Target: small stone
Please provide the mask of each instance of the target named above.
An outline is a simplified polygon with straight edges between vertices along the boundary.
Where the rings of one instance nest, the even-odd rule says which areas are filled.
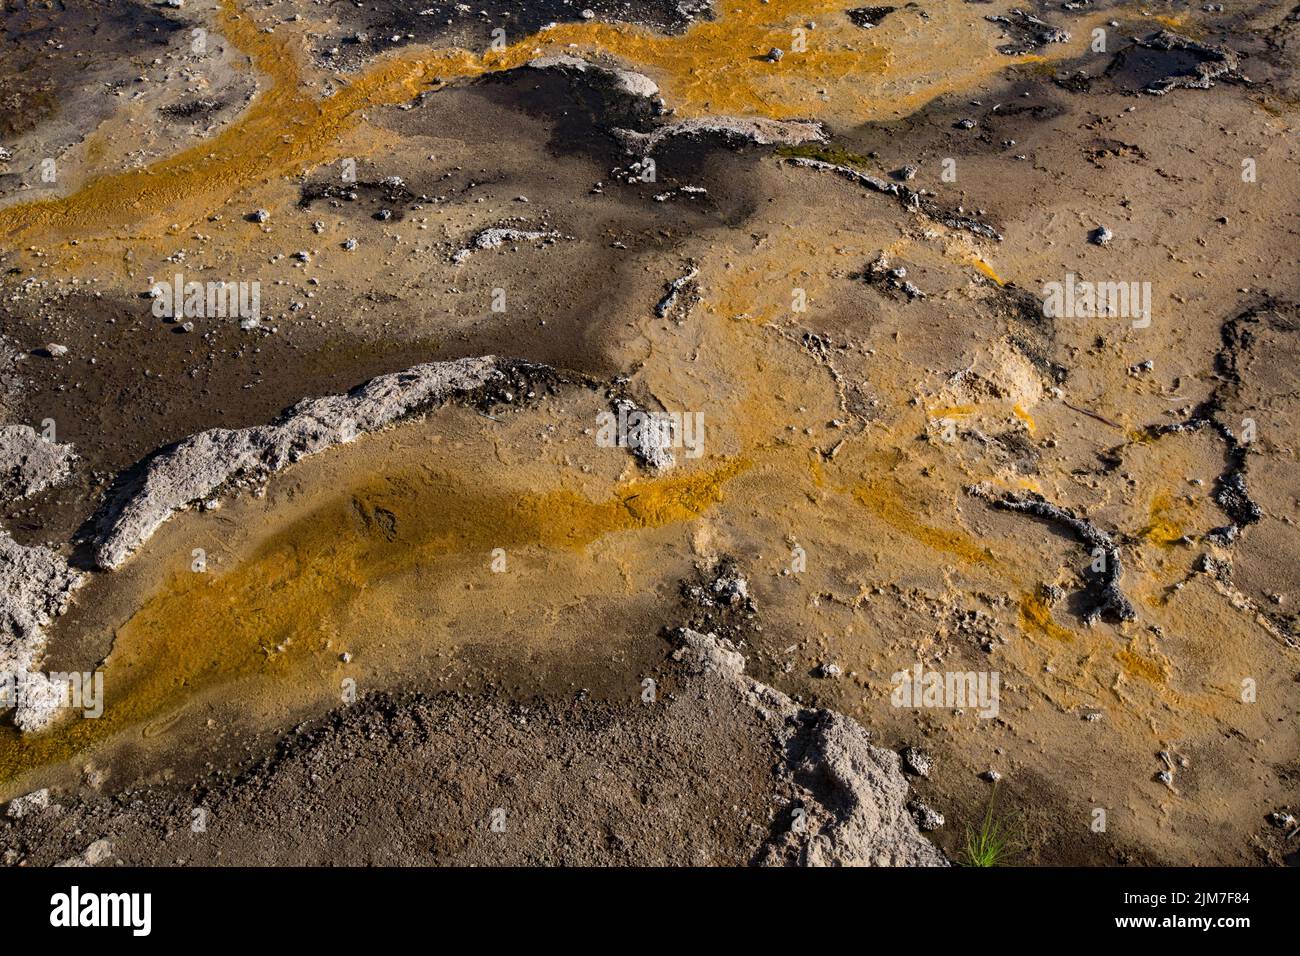
[[[931,757],[926,751],[910,746],[904,748],[900,753],[903,769],[907,772],[922,778],[928,778],[931,766]]]
[[[989,769],[980,774],[981,779],[994,783],[998,782],[1003,776],[997,771],[993,769]]]
[[[778,62],[785,56],[784,51],[777,47],[773,47],[769,51],[767,55],[768,62]]]
[[[10,819],[21,819],[30,814],[47,809],[50,805],[50,796],[48,788],[43,788],[11,800],[7,806],[5,812]]]
[[[265,209],[258,209],[249,215],[250,220],[257,223],[264,223],[268,221],[270,217],[269,211]]]
[[[959,129],[966,130],[974,128],[977,125],[975,120],[968,118],[963,118],[956,123],[955,127]]]
[[[912,815],[919,829],[927,832],[936,830],[944,826],[945,820],[943,816],[918,799],[914,799],[908,803],[907,808]]]
[[[51,357],[60,357],[68,353],[68,348],[63,345],[55,343],[49,343],[44,348],[47,354]]]
[[[357,239],[350,237],[342,243],[342,248],[348,251],[352,251],[356,249],[358,244]]]
[[[348,652],[342,652],[339,656],[340,661],[344,663],[350,663],[352,659],[352,655]]]
[[[824,678],[838,678],[842,673],[842,669],[836,664],[832,662],[824,662],[817,668],[817,676]]]

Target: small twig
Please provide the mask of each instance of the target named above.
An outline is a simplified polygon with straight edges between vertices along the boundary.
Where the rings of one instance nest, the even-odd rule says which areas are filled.
[[[1075,405],[1067,401],[1062,400],[1062,403],[1069,408],[1119,430],[1123,430],[1123,426],[1101,415],[1084,408]]]

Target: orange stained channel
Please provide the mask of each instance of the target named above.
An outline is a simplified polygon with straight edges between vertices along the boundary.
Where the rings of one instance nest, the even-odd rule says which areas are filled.
[[[695,519],[722,500],[724,485],[751,466],[738,457],[692,473],[619,485],[606,500],[593,501],[565,489],[524,495],[482,489],[481,484],[417,469],[366,478],[280,530],[227,572],[177,572],[118,630],[111,655],[104,668],[105,706],[101,718],[70,720],[46,732],[21,735],[11,727],[0,728],[0,785],[85,751],[127,729],[165,722],[202,691],[252,678],[282,682],[300,677],[337,659],[324,637],[370,593],[456,556],[488,556],[495,549],[580,550],[608,535],[656,528]]]

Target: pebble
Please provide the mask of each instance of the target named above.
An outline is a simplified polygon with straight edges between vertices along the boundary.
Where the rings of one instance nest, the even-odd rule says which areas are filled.
[[[1113,239],[1113,233],[1107,226],[1099,226],[1089,233],[1089,241],[1095,245],[1101,246],[1105,246]]]
[[[923,831],[934,831],[944,826],[945,820],[941,814],[931,808],[920,800],[914,799],[908,804],[908,808],[912,815],[918,827]]]
[[[43,810],[50,806],[50,796],[48,788],[43,788],[11,800],[6,808],[5,815],[11,819],[20,819],[31,813]]]
[[[919,777],[928,778],[931,766],[931,757],[926,751],[910,746],[903,749],[900,754],[904,770]]]

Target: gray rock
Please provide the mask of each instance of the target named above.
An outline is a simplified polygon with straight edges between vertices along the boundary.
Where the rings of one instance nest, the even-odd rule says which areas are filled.
[[[536,58],[528,63],[529,68],[544,70],[551,69],[566,72],[589,73],[606,80],[618,91],[636,97],[651,99],[659,97],[659,88],[651,78],[640,73],[598,65],[574,56],[562,55],[556,55]]]
[[[573,238],[552,230],[524,230],[506,227],[493,227],[482,230],[476,234],[470,243],[452,255],[452,261],[457,264],[463,263],[476,251],[495,249],[509,243],[524,243],[547,242]]]
[[[923,831],[930,832],[942,828],[945,823],[945,818],[939,813],[920,800],[915,798],[908,803],[908,809],[919,828]]]
[[[175,512],[213,497],[234,483],[256,485],[272,474],[301,459],[352,439],[357,434],[379,430],[406,416],[442,402],[458,394],[470,393],[504,377],[494,356],[418,365],[406,370],[376,378],[346,394],[305,400],[290,408],[271,424],[235,430],[217,428],[199,433],[149,458],[130,485],[102,512],[93,545],[93,560],[102,569],[117,569]]]
[[[922,835],[906,806],[909,790],[896,753],[872,746],[864,729],[851,719],[827,710],[809,711],[784,694],[744,675],[745,658],[727,641],[686,629],[679,633],[681,645],[673,656],[716,681],[719,692],[740,693],[772,732],[778,745],[776,776],[791,798],[791,803],[804,809],[803,826],[785,826],[772,836],[762,863],[768,865],[838,866],[843,865],[902,866],[947,866],[944,855]]]
[[[84,581],[84,576],[70,567],[64,557],[44,547],[23,547],[12,540],[7,533],[0,531],[0,674],[15,675],[17,703],[13,720],[20,730],[40,729],[52,722],[65,697],[65,688],[50,681],[47,676],[34,671],[44,653],[46,641],[45,630],[57,616],[65,611],[71,595]]]
[[[70,475],[76,456],[72,445],[47,441],[31,427],[26,425],[0,425],[0,498],[11,501],[24,498],[66,481]]]
[[[48,788],[43,788],[11,800],[5,810],[6,816],[12,819],[21,819],[30,814],[36,813],[46,809],[50,806],[50,796]]]
[[[93,842],[78,856],[67,859],[55,864],[56,867],[72,867],[77,868],[95,866],[108,860],[112,855],[112,845],[107,839],[101,839]]]
[[[81,585],[83,576],[69,567],[64,557],[42,546],[23,547],[12,540],[7,533],[0,531],[0,673],[28,671],[37,663],[44,649],[44,628],[66,609],[70,594]]]
[[[644,465],[656,471],[666,471],[676,466],[676,457],[673,451],[676,424],[671,416],[642,409],[636,403],[626,399],[617,399],[612,403],[619,422],[638,422],[636,415],[641,415],[639,427],[632,427],[624,434],[619,436],[620,442]]]
[[[909,746],[904,748],[900,753],[903,769],[907,772],[923,778],[928,778],[931,767],[931,757],[929,753],[921,749]]]
[[[709,117],[690,119],[664,125],[646,133],[616,128],[613,133],[628,151],[648,156],[665,140],[683,136],[694,138],[713,135],[728,139],[760,145],[798,145],[810,142],[825,142],[827,138],[825,130],[819,123],[807,121],[783,121],[760,118]]]

